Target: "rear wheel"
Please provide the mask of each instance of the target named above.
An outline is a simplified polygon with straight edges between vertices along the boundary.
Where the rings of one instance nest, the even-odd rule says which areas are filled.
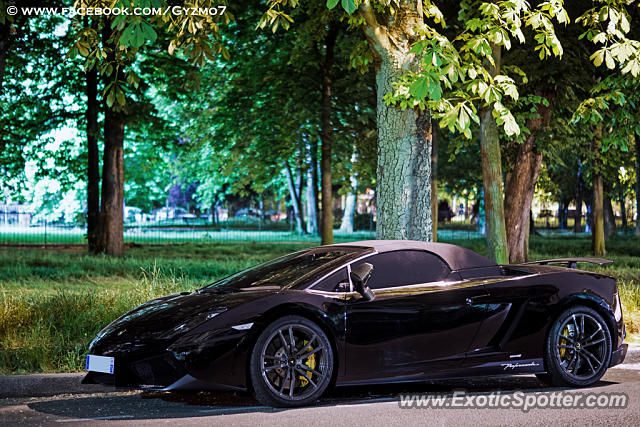
[[[605,321],[600,314],[590,308],[582,306],[575,306],[562,313],[554,323],[547,339],[545,357],[548,374],[542,378],[557,386],[570,386],[579,387],[588,386],[599,380],[604,374],[609,365],[611,358],[611,339],[609,330]]]
[[[270,324],[259,337],[252,352],[250,363],[251,378],[256,398],[265,405],[280,407],[302,406],[315,401],[320,397],[330,383],[333,370],[333,352],[328,338],[319,326],[304,317],[296,316],[286,316]]]

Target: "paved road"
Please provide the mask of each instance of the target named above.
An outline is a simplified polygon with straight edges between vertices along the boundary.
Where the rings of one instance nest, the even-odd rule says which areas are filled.
[[[391,425],[430,425],[447,426],[470,425],[476,426],[489,425],[591,425],[595,424],[640,425],[640,367],[636,364],[610,369],[602,380],[595,386],[579,392],[623,392],[629,395],[629,405],[623,409],[533,409],[525,413],[519,409],[400,409],[396,396],[404,392],[428,393],[453,395],[454,390],[464,389],[476,396],[486,394],[493,390],[502,390],[512,394],[522,391],[527,395],[534,393],[552,394],[561,390],[545,388],[532,376],[521,377],[446,381],[414,385],[338,389],[314,407],[295,409],[274,409],[261,406],[248,396],[219,393],[179,393],[119,392],[79,395],[60,395],[49,397],[0,399],[0,425],[87,425],[106,424],[117,426],[172,424],[187,425],[280,426],[287,425],[322,426]]]

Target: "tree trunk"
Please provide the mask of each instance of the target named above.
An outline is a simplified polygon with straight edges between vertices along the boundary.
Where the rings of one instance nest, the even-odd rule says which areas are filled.
[[[577,176],[576,195],[576,208],[574,218],[574,232],[578,233],[582,232],[581,222],[582,220],[583,189],[584,184],[583,180],[582,171],[582,165],[579,161],[578,168]]]
[[[604,221],[603,180],[601,160],[601,152],[602,124],[597,124],[594,130],[593,147],[595,157],[594,162],[593,185],[593,204],[592,213],[593,217],[592,242],[592,250],[595,256],[604,256],[606,253],[605,244]]]
[[[306,189],[307,195],[306,199],[307,209],[307,218],[306,225],[307,233],[314,235],[318,235],[318,220],[317,222],[318,215],[317,206],[318,198],[317,194],[314,190],[314,184],[318,181],[313,179],[314,172],[316,171],[310,170],[307,173],[307,185]]]
[[[525,239],[524,252],[524,258],[527,259],[529,258],[529,245],[530,237],[531,235],[536,233],[532,210],[530,208],[528,218],[528,224],[526,227]]]
[[[123,229],[124,187],[124,163],[123,154],[124,132],[124,117],[123,113],[115,111],[113,107],[108,107],[105,99],[103,169],[102,173],[101,206],[99,230],[96,242],[96,252],[103,252],[113,256],[121,256],[124,252]],[[115,46],[109,42],[110,26],[106,24],[103,28],[103,43],[111,49],[107,61],[115,61]],[[119,80],[118,71],[114,70],[108,78],[107,84]]]
[[[86,83],[87,105],[86,115],[87,125],[87,143],[88,153],[87,176],[87,232],[88,248],[90,252],[96,252],[98,248],[97,242],[99,238],[100,214],[100,182],[98,136],[98,102],[97,95],[98,75],[95,67],[86,73]]]
[[[377,217],[376,234],[378,239],[409,239],[427,241],[432,240],[432,221],[430,176],[431,170],[431,121],[429,112],[418,112],[386,105],[383,96],[393,90],[393,83],[408,71],[418,71],[418,62],[414,54],[409,52],[416,39],[414,29],[422,24],[422,2],[401,0],[393,15],[385,15],[382,26],[369,0],[365,0],[360,5],[359,11],[365,22],[365,34],[376,58],[378,149],[377,189],[376,197]]]
[[[303,234],[304,228],[302,218],[302,206],[299,193],[297,193],[293,175],[290,168],[288,162],[285,162],[285,170],[293,208],[296,224],[296,233]]]
[[[210,207],[211,217],[211,225],[215,225],[218,223],[217,212],[217,205],[218,201],[211,203]]]
[[[604,199],[604,218],[605,238],[608,239],[613,236],[617,235],[617,226],[615,220],[615,216],[613,211],[612,202],[610,196],[606,195]]]
[[[623,189],[619,193],[618,202],[619,200],[621,211],[621,218],[622,222],[621,226],[622,226],[623,235],[625,234],[628,227],[627,214],[626,206],[626,202]]]
[[[438,190],[438,177],[437,173],[438,155],[437,151],[438,137],[438,126],[437,123],[432,127],[431,162],[431,197],[432,219],[432,241],[437,242],[438,218],[438,198],[437,194]]]
[[[322,66],[322,86],[321,109],[321,181],[322,203],[321,232],[321,239],[322,245],[332,244],[334,242],[333,231],[333,196],[331,166],[332,144],[331,109],[332,111],[331,98],[331,86],[332,84],[331,75],[334,59],[334,49],[339,29],[338,23],[331,24],[331,26],[325,38],[325,49],[324,60]]]
[[[309,162],[310,160],[309,168],[307,172],[307,209],[308,213],[307,220],[307,232],[312,235],[318,235],[318,190],[317,167],[317,143],[313,137],[309,144]]]
[[[349,234],[354,232],[354,219],[356,207],[357,195],[357,179],[354,174],[350,177],[351,185],[351,190],[348,194],[346,198],[346,204],[339,232],[344,233],[349,233]]]
[[[304,188],[304,178],[302,160],[300,155],[297,160],[296,170],[294,184],[295,192],[297,197],[302,228],[301,232],[304,233],[306,229],[305,220],[304,204],[302,199]]]
[[[107,107],[104,122],[104,148],[103,161],[100,224],[98,236],[96,243],[96,252],[104,252],[113,256],[119,256],[124,253],[123,230],[124,175],[123,145],[124,137],[124,119],[122,115]]]
[[[634,135],[632,135],[633,140],[635,147],[635,169],[636,181],[635,185],[636,205],[636,225],[635,232],[637,237],[640,237],[640,138],[638,138]]]
[[[511,263],[525,262],[527,250],[526,246],[527,242],[526,236],[529,222],[529,213],[531,206],[542,160],[542,153],[538,152],[535,144],[537,133],[548,126],[551,118],[555,93],[551,92],[539,92],[538,95],[542,96],[549,102],[549,106],[540,103],[537,108],[538,117],[528,120],[526,126],[531,132],[522,144],[519,144],[515,161],[506,177],[504,205],[504,210],[509,259]]]
[[[465,196],[465,200],[464,211],[465,220],[466,222],[469,218],[469,209],[468,202],[469,204],[468,196]]]
[[[558,217],[559,221],[559,228],[562,232],[568,228],[568,211],[569,201],[563,200],[561,200],[558,205],[559,207]]]
[[[509,254],[508,250],[503,199],[504,195],[502,178],[501,157],[501,151],[498,128],[490,106],[481,112],[480,133],[481,156],[484,191],[486,223],[486,233],[488,252],[489,257],[498,263],[505,264],[509,262]],[[495,67],[490,67],[491,76],[500,72],[501,46],[492,45],[492,56],[495,62]],[[524,234],[521,239],[524,241]],[[527,209],[522,211],[526,213]]]

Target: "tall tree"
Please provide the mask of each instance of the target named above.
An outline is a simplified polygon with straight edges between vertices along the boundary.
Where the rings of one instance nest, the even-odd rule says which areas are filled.
[[[582,167],[582,163],[578,160],[577,171],[577,181],[575,193],[575,202],[576,208],[574,218],[574,233],[578,233],[582,232],[582,208],[584,197],[584,184]]]
[[[119,256],[124,253],[123,226],[124,192],[124,161],[125,111],[112,97],[124,96],[124,92],[118,91],[117,85],[121,76],[120,64],[116,57],[116,44],[114,39],[115,35],[111,32],[110,26],[105,25],[103,29],[103,39],[108,62],[115,68],[107,77],[104,87],[116,89],[107,89],[104,104],[105,108],[104,125],[104,143],[100,221],[100,226],[95,248],[97,252],[104,252],[110,255]]]
[[[385,97],[386,101],[401,107],[412,106],[433,111],[442,127],[446,127],[453,132],[461,132],[467,139],[472,137],[471,127],[474,122],[480,124],[480,140],[488,224],[487,238],[490,256],[501,262],[508,261],[504,220],[501,162],[500,127],[508,137],[519,133],[519,127],[506,105],[507,98],[518,99],[518,92],[514,80],[500,71],[501,49],[511,49],[511,36],[523,43],[525,39],[522,27],[527,26],[535,31],[536,46],[540,59],[562,55],[562,49],[554,33],[552,22],[554,18],[561,23],[567,22],[566,13],[558,2],[533,10],[523,3],[462,1],[455,13],[447,9],[447,17],[453,15],[460,25],[454,28],[455,34],[438,32],[429,22],[444,23],[444,17],[432,2],[425,2],[424,9],[426,20],[419,28],[420,41],[415,44],[412,51],[420,55],[420,66],[418,71],[405,73],[398,83],[394,84],[394,91]]]
[[[86,93],[87,97],[86,120],[87,150],[88,150],[87,162],[87,231],[88,247],[90,252],[95,252],[99,250],[98,242],[100,222],[100,175],[99,166],[100,160],[99,156],[98,139],[99,135],[98,126],[98,112],[99,108],[98,95],[98,74],[96,68],[91,68],[86,73]]]
[[[504,208],[504,194],[502,176],[502,165],[499,128],[493,115],[493,107],[492,105],[481,111],[480,126],[480,140],[486,223],[486,228],[488,255],[498,263],[504,264],[509,262],[509,256],[505,223]],[[501,46],[492,45],[491,64],[486,65],[491,76],[494,77],[500,74],[501,54]]]
[[[315,138],[310,138],[309,145],[309,164],[307,172],[307,210],[308,214],[307,221],[307,232],[312,235],[318,235],[318,214],[319,210],[318,195],[318,170],[317,143]]]
[[[377,234],[379,238],[411,238],[430,241],[432,233],[431,206],[430,168],[431,134],[431,110],[437,111],[441,127],[459,130],[471,139],[470,122],[479,120],[473,103],[480,99],[493,106],[492,114],[509,135],[520,131],[516,122],[501,100],[503,95],[517,97],[517,91],[512,80],[502,76],[493,76],[480,64],[486,59],[492,64],[490,43],[510,47],[510,35],[524,42],[523,25],[534,29],[540,58],[561,54],[561,49],[553,32],[552,18],[565,23],[568,18],[560,2],[555,0],[543,4],[533,11],[525,2],[480,3],[481,20],[472,15],[478,11],[477,3],[465,2],[461,34],[448,39],[425,21],[423,15],[437,24],[444,24],[443,14],[431,1],[403,0],[392,2],[369,0],[327,0],[330,10],[340,4],[348,15],[350,24],[362,27],[375,57],[377,75],[378,119]],[[275,26],[292,20],[281,8],[290,4],[285,0],[270,0],[263,20]],[[450,99],[443,98],[443,87],[450,88],[459,81],[464,88],[457,87]]]
[[[76,36],[69,53],[72,58],[79,54],[87,59],[90,68],[96,66],[105,80],[104,99],[105,108],[104,129],[104,149],[99,229],[97,233],[95,252],[105,252],[111,255],[120,255],[124,252],[123,233],[124,169],[124,136],[127,107],[127,92],[138,88],[141,81],[134,68],[125,69],[135,60],[139,50],[149,41],[154,43],[159,37],[152,24],[159,30],[169,31],[172,37],[167,49],[172,53],[179,47],[187,52],[190,60],[201,65],[207,59],[213,59],[218,53],[228,57],[228,50],[222,45],[218,22],[228,23],[233,17],[230,13],[225,14],[226,6],[222,0],[219,5],[207,0],[198,5],[209,10],[215,9],[220,12],[215,14],[184,13],[173,17],[164,15],[148,17],[123,14],[116,16],[105,17],[103,21],[102,38],[96,36],[96,30],[90,26],[94,23],[79,17],[75,18]],[[102,0],[81,0],[76,5],[88,8],[103,7]],[[141,0],[131,0],[129,7],[149,7],[149,2]],[[160,0],[153,7],[163,6],[168,8],[164,1]]]
[[[537,149],[536,140],[537,133],[549,126],[555,95],[555,89],[536,94],[542,100],[537,106],[537,117],[527,120],[526,127],[529,132],[523,143],[518,144],[516,158],[512,168],[507,175],[505,185],[505,211],[505,221],[509,262],[518,263],[526,261],[528,249],[526,245],[529,226],[529,214],[532,204],[535,187],[538,177],[543,155],[542,150]]]
[[[413,31],[422,23],[422,0],[400,0],[392,6],[384,2],[370,1],[344,0],[342,6],[349,16],[350,23],[357,26],[361,25],[374,57],[376,66],[378,134],[377,207],[377,237],[384,239],[404,239],[431,240],[431,199],[430,178],[431,132],[430,115],[418,109],[399,109],[385,102],[385,95],[393,90],[393,85],[408,71],[418,71],[419,59],[411,50],[413,44],[419,40],[419,35]],[[263,18],[262,24],[276,26],[293,20],[280,8],[288,5],[288,1],[274,0],[268,2],[269,8]],[[339,0],[331,0],[325,3],[331,10],[338,5]]]
[[[297,184],[292,172],[289,164],[285,161],[285,169],[289,190],[291,197],[291,201],[293,208],[296,224],[296,231],[299,235],[304,232],[304,224],[302,203],[301,194],[301,185]]]
[[[432,226],[433,242],[437,241],[438,221],[439,216],[438,207],[438,135],[438,129],[437,125],[432,128],[432,142],[431,165],[431,198],[432,218],[433,226]]]
[[[592,249],[594,255],[603,256],[606,254],[605,243],[604,220],[604,186],[601,160],[602,152],[602,124],[596,124],[594,130],[593,140],[592,144],[594,156],[593,179],[593,204],[592,208],[593,216]]]
[[[400,109],[385,102],[385,95],[394,90],[394,84],[408,71],[418,71],[419,59],[411,49],[419,39],[413,30],[422,24],[422,1],[399,1],[394,13],[377,14],[371,1],[363,1],[358,11],[366,23],[364,32],[375,55],[376,64],[378,141],[377,204],[377,224],[376,233],[378,239],[393,239],[432,240],[431,181],[431,118],[428,112],[410,109]]]
[[[322,77],[321,92],[321,158],[320,162],[321,176],[322,208],[321,224],[320,228],[321,232],[321,240],[323,245],[332,244],[334,240],[333,235],[333,193],[331,168],[332,146],[332,137],[331,116],[332,108],[331,104],[332,88],[332,75],[334,60],[334,52],[338,35],[340,28],[340,24],[334,21],[330,23],[324,39],[324,53],[322,56],[320,68]]]
[[[636,227],[635,232],[637,237],[640,237],[640,137],[634,134],[632,136],[635,143],[635,175],[636,179],[635,186],[636,210]]]

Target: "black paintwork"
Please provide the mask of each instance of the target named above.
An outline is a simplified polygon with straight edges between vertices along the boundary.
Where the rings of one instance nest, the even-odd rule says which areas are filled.
[[[467,376],[544,373],[543,348],[550,326],[562,311],[574,304],[586,305],[598,311],[608,323],[613,341],[612,366],[622,362],[626,351],[622,318],[614,319],[617,285],[612,277],[579,270],[536,264],[500,266],[466,249],[451,245],[415,242],[371,241],[321,247],[297,253],[293,259],[316,263],[328,252],[335,251],[316,268],[302,268],[304,275],[291,279],[291,269],[265,273],[271,281],[256,281],[251,272],[244,272],[200,291],[167,296],[148,302],[127,313],[103,329],[91,344],[89,354],[115,357],[115,375],[88,372],[84,382],[98,382],[122,386],[167,389],[247,389],[250,383],[247,364],[255,341],[266,325],[283,315],[296,314],[308,317],[324,329],[333,345],[336,362],[334,384],[339,385],[408,381]],[[405,284],[399,287],[374,289],[375,299],[368,301],[345,285],[329,282],[348,275],[332,273],[353,263],[374,261],[376,253],[393,252],[400,257],[405,250],[423,250],[451,268],[439,282]],[[278,283],[277,277],[288,277],[289,283]],[[237,288],[240,279],[245,287]]]

